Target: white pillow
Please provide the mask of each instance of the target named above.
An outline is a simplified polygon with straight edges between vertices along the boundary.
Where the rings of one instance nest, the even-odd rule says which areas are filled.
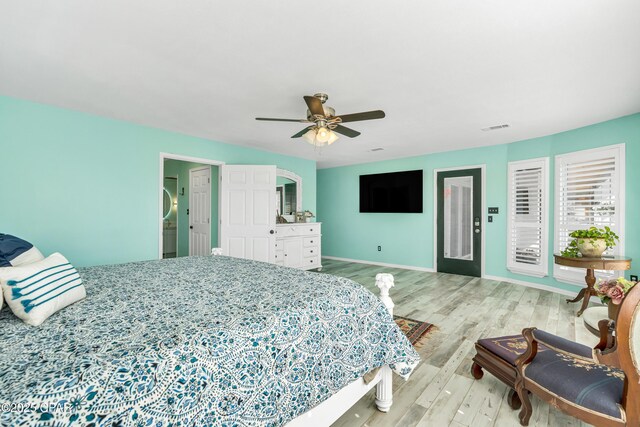
[[[32,248],[21,254],[16,257],[10,261],[13,266],[19,266],[28,264],[43,260],[45,258],[40,251],[34,246]]]
[[[16,267],[0,269],[0,285],[7,303],[14,314],[28,324],[38,326],[54,313],[86,297],[86,292],[81,279],[77,271],[68,261],[65,257],[58,253],[54,253],[44,260]]]

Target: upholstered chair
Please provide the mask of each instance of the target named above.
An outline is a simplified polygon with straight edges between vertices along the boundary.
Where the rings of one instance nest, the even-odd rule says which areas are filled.
[[[599,325],[602,337],[595,349],[567,340],[534,328],[526,328],[523,333],[528,349],[516,361],[517,373],[515,387],[522,404],[519,416],[521,424],[526,426],[532,413],[529,392],[562,411],[581,420],[596,426],[640,426],[640,284],[631,290],[622,303],[616,322],[602,320]],[[538,352],[540,344],[551,350]],[[612,340],[609,332],[614,332]]]

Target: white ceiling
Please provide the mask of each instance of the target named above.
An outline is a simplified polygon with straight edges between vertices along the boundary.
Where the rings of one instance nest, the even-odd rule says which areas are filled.
[[[317,160],[320,168],[515,141],[562,131],[640,111],[640,2],[636,0],[542,0],[538,1],[504,0],[303,1],[125,0],[0,0],[0,93],[192,135]],[[386,119],[348,124],[363,134],[354,140],[343,136],[334,145],[319,152],[302,141],[288,138],[304,126],[296,123],[257,122],[255,116],[303,118],[306,110],[301,96],[326,91],[337,114],[382,109],[387,113]],[[484,133],[480,128],[509,122],[512,128]],[[385,151],[368,151],[381,146]]]

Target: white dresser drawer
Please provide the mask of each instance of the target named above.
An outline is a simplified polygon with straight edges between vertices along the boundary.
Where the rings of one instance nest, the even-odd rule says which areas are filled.
[[[278,225],[276,228],[276,236],[281,238],[283,237],[296,236],[301,234],[299,229],[297,226],[293,225]]]
[[[309,223],[304,226],[301,226],[301,234],[306,235],[319,235],[320,233],[320,224]]]
[[[320,242],[320,237],[305,237],[303,240],[303,244],[305,247],[318,246]]]
[[[312,257],[305,257],[303,260],[303,267],[308,267],[319,266],[321,265],[320,260],[320,258],[316,256]]]
[[[319,250],[317,246],[315,247],[305,247],[303,250],[304,257],[315,257],[319,255]]]
[[[291,224],[280,224],[276,226],[276,236],[279,238],[294,236],[301,236],[320,235],[321,225],[320,223],[293,223]]]

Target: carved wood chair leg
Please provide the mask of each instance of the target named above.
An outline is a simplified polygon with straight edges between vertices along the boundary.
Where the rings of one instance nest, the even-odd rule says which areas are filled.
[[[524,387],[524,381],[520,376],[516,381],[516,388],[517,394],[522,405],[519,415],[520,424],[523,426],[527,426],[530,418],[532,414],[532,406],[529,397],[528,391]]]
[[[477,380],[481,379],[482,378],[484,373],[483,372],[482,367],[475,362],[474,362],[471,367],[471,373],[473,377]]]
[[[511,409],[516,410],[520,409],[522,405],[522,403],[517,393],[514,389],[510,389],[508,394],[507,401]]]

